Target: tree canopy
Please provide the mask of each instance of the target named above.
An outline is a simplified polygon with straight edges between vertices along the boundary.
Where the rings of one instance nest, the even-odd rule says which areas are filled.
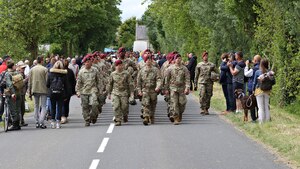
[[[278,101],[283,105],[291,103],[299,98],[300,92],[300,30],[300,2],[297,0],[286,0],[282,1],[274,0],[213,0],[209,1],[203,0],[151,0],[151,4],[142,19],[147,25],[149,32],[149,38],[155,49],[165,52],[176,50],[184,54],[185,53],[194,51],[198,55],[206,49],[210,54],[210,59],[216,63],[220,62],[220,55],[225,52],[240,51],[244,51],[245,59],[252,58],[254,55],[259,54],[270,60],[272,69],[276,71],[277,81],[275,92],[279,96]]]
[[[38,46],[43,43],[53,43],[60,44],[62,48],[62,54],[67,55],[72,55],[74,51],[77,54],[84,54],[89,50],[101,50],[115,39],[115,32],[117,31],[117,27],[121,24],[120,17],[121,12],[117,7],[121,0],[0,0],[0,54],[25,55],[29,52],[32,59],[38,55]]]

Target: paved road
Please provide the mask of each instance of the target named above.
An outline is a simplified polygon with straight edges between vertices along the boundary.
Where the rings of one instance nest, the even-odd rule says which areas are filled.
[[[147,126],[143,126],[142,122],[139,116],[140,104],[130,107],[129,123],[123,125],[119,127],[115,127],[111,124],[113,116],[111,104],[109,101],[104,107],[104,111],[97,124],[89,127],[84,127],[84,122],[81,115],[81,111],[80,100],[74,96],[71,101],[71,112],[70,123],[66,124],[60,129],[36,129],[33,119],[32,114],[27,114],[28,127],[24,127],[21,131],[17,131],[5,133],[0,132],[0,150],[1,154],[0,161],[0,169],[93,169],[97,168],[108,169],[283,169],[289,167],[277,161],[275,157],[266,150],[230,125],[223,121],[215,114],[204,116],[199,116],[199,105],[193,96],[188,96],[188,104],[181,124],[177,126],[172,125],[168,120],[165,112],[166,106],[162,97],[159,97],[156,115],[156,124]]]

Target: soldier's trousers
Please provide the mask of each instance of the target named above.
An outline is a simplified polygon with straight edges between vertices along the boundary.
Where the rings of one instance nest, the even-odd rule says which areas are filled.
[[[205,84],[200,84],[198,85],[199,91],[199,96],[200,108],[203,109],[209,109],[210,107],[210,101],[213,94],[213,84],[211,83],[207,83]]]
[[[112,102],[114,112],[115,120],[116,121],[122,121],[123,116],[128,115],[129,109],[129,107],[128,96],[121,96],[113,95]]]
[[[171,117],[172,115],[175,119],[177,117],[184,112],[187,101],[186,96],[183,92],[171,91],[170,94],[170,109]]]
[[[98,106],[99,104],[97,98],[97,96],[95,95],[90,94],[90,95],[83,94],[79,97],[81,97],[82,113],[83,117],[85,121],[90,121],[92,119],[97,119],[99,112]]]
[[[102,113],[102,109],[103,105],[107,102],[104,101],[106,101],[106,97],[108,97],[104,94],[100,94],[98,97],[98,101],[99,103],[98,108],[99,114]]]
[[[147,93],[143,92],[142,102],[143,110],[143,117],[148,117],[152,116],[154,117],[156,107],[157,103],[157,93]]]
[[[20,110],[21,102],[20,95],[16,95],[16,100],[14,100],[10,97],[6,97],[7,100],[8,98],[8,106],[10,110],[12,121],[15,124],[20,122]]]

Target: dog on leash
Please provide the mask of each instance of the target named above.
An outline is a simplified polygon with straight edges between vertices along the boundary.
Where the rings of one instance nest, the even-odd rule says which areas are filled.
[[[235,97],[239,99],[240,99],[242,106],[244,110],[244,122],[248,121],[248,110],[250,110],[257,107],[257,103],[256,98],[254,95],[255,94],[249,95],[251,96],[246,96],[243,91],[242,89],[236,89],[234,92]]]

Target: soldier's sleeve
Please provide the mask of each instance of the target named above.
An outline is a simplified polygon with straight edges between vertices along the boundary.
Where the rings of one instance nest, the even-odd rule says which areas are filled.
[[[184,66],[185,74],[185,90],[189,90],[190,88],[190,75],[189,70],[185,67]]]
[[[76,87],[75,85],[75,90],[78,95],[79,92],[79,95],[82,87],[82,71],[79,71],[77,78]]]
[[[169,85],[171,76],[171,72],[170,68],[167,68],[165,71],[165,75],[164,79],[165,81],[164,88],[165,90],[169,90]]]
[[[132,61],[130,62],[132,67],[133,67],[134,71],[135,71],[139,70],[137,68],[137,66],[135,62]]]
[[[103,84],[104,86],[103,82],[102,78],[103,80],[102,74],[98,71],[96,71],[96,73],[97,79],[96,77],[97,81],[97,84],[98,94],[102,94],[103,92]]]
[[[10,73],[6,72],[5,74],[6,82],[6,88],[10,90],[11,94],[15,94],[16,92],[13,86],[12,75]]]
[[[137,77],[137,89],[139,93],[142,92],[142,84],[141,71],[139,71]]]
[[[130,94],[134,92],[134,87],[133,83],[132,76],[128,74],[128,79],[127,77],[128,81]]]
[[[162,79],[161,74],[159,69],[157,67],[156,71],[157,70],[156,74],[157,72],[156,79],[156,87],[160,89],[162,88]]]
[[[215,73],[219,73],[219,68],[218,70],[215,64],[213,64],[213,68],[214,66],[213,70]]]
[[[196,66],[195,77],[194,82],[196,86],[198,84],[198,80],[200,73],[200,68],[199,64]]]
[[[114,81],[113,83],[113,72],[109,77],[109,78],[106,90],[108,93],[109,94],[113,93],[112,92],[113,86]]]
[[[134,71],[132,75],[132,77],[136,77],[136,76],[138,72],[137,66],[135,62],[132,61],[130,62],[132,67]]]
[[[111,68],[111,72],[114,72],[115,70],[115,63],[112,63]]]

